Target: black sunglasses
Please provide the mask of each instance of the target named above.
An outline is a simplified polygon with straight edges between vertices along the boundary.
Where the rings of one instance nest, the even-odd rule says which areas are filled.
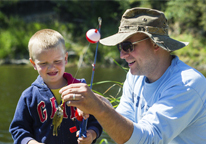
[[[147,39],[149,39],[149,37],[146,38],[135,42],[133,42],[133,43],[129,41],[125,41],[121,43],[118,44],[117,47],[119,51],[120,53],[122,49],[124,51],[127,52],[132,52],[134,49],[134,44],[138,43]]]

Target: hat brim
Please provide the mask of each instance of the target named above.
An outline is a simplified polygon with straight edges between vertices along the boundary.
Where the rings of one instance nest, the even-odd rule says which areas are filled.
[[[170,52],[173,51],[180,49],[188,45],[190,43],[188,42],[184,42],[178,41],[169,37],[170,36],[156,35],[152,35],[151,39],[159,46],[164,49]]]
[[[104,38],[100,40],[100,43],[107,46],[114,46],[124,41],[134,34],[138,32],[132,32],[130,33],[117,33],[108,37]]]
[[[145,32],[135,31],[136,32],[124,33],[117,33],[108,37],[104,38],[100,40],[100,43],[107,46],[114,46],[124,41],[133,35],[137,33],[143,33],[150,37],[152,41],[162,48],[168,51],[174,51],[184,47],[188,45],[190,43],[188,42],[184,42],[178,41],[173,39],[168,36],[162,35],[156,35]]]

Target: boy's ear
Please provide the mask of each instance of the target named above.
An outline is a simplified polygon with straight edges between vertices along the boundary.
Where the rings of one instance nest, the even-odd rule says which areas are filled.
[[[68,52],[66,52],[65,55],[65,64],[69,63],[68,62]]]
[[[35,70],[36,70],[36,66],[34,61],[30,58],[29,59]]]

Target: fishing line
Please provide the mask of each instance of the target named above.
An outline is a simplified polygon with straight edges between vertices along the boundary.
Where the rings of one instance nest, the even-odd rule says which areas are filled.
[[[74,76],[75,80],[76,78],[78,73],[81,67],[83,62],[84,62],[84,57],[86,54],[89,48],[91,43],[89,42],[88,46],[87,46],[86,50],[83,54],[82,58],[80,59],[82,59],[81,62],[79,58],[79,61],[78,68]],[[97,50],[98,46],[98,42],[97,41],[97,46],[95,54],[95,59],[93,64],[92,63],[92,66],[95,67],[93,65],[94,64],[96,63]],[[101,22],[99,21],[102,21],[100,17],[98,18],[99,24],[96,26],[99,27],[99,32],[101,27]],[[93,81],[93,76],[92,79],[91,81]],[[74,81],[73,79],[73,81],[72,84]]]
[[[75,78],[76,80],[77,73],[78,73],[84,59],[84,56],[88,49],[90,45],[90,43],[97,43],[96,47],[94,62],[92,65],[93,68],[92,73],[90,87],[91,90],[92,88],[93,80],[94,76],[96,60],[97,56],[98,46],[101,35],[100,34],[101,25],[102,21],[101,17],[98,17],[99,31],[96,29],[90,29],[86,34],[86,38],[89,42],[89,44],[85,52],[84,54],[83,52],[82,60],[79,65],[77,71],[75,75],[72,84],[74,81]],[[79,137],[87,137],[86,132],[88,119],[86,119],[86,120],[82,118],[83,119],[82,122],[78,120],[78,119],[76,116],[77,121],[76,121],[78,124],[80,129],[79,130]],[[72,127],[71,129],[70,127],[70,132],[74,133],[77,129],[76,128],[78,127]]]
[[[83,62],[84,62],[84,57],[86,53],[90,46],[90,42],[87,47],[85,52],[83,54],[81,62],[79,59],[80,63],[78,64],[78,68],[74,76],[74,78],[72,82],[73,84],[74,80],[75,79],[76,79],[78,73],[81,67]]]

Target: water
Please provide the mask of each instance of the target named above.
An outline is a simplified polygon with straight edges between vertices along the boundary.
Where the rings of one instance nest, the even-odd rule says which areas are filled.
[[[0,66],[0,73],[1,71],[0,78],[0,124],[0,144],[12,144],[13,142],[11,135],[8,130],[9,128],[10,123],[13,117],[18,100],[20,96],[23,91],[24,90],[31,85],[31,84],[36,78],[38,74],[31,66]],[[122,82],[125,80],[126,73],[120,68],[104,68],[96,67],[95,72],[94,78],[94,82],[96,82],[108,80]],[[78,72],[76,78],[85,78],[88,84],[90,83],[91,76],[92,72],[92,67],[87,67],[89,68],[81,68]],[[112,85],[112,83],[107,83],[109,84],[94,85],[93,88],[95,90],[102,93]],[[101,137],[100,137],[97,142],[98,144],[101,139],[106,138],[110,144],[114,143],[109,137],[106,133],[103,133]],[[70,72],[73,76],[77,73],[77,68],[75,67],[69,67],[71,68],[66,68],[66,72]],[[118,87],[114,87],[112,90],[107,93],[107,95],[112,95],[112,96],[116,95],[117,91],[118,91]]]

